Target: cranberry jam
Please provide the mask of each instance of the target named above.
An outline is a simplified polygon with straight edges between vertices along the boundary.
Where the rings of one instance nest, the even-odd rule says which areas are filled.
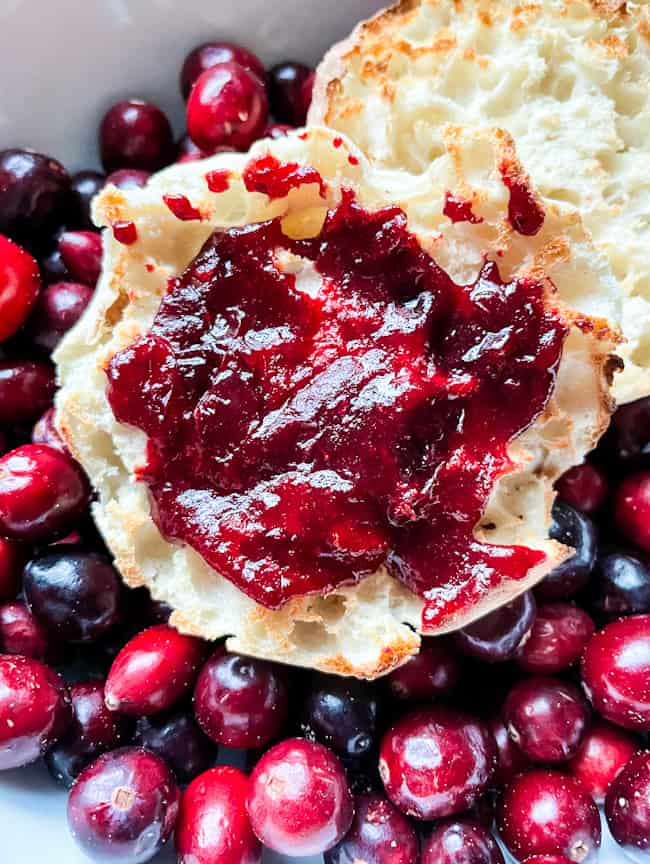
[[[294,241],[283,234],[279,220],[215,232],[183,275],[172,280],[149,332],[110,360],[107,370],[109,400],[116,418],[147,433],[147,459],[138,476],[150,489],[154,519],[164,535],[191,545],[210,565],[267,608],[277,608],[296,595],[326,591],[375,571],[379,564],[425,599],[424,628],[470,605],[503,579],[520,579],[545,556],[525,547],[491,545],[473,536],[495,480],[511,466],[506,445],[545,409],[567,332],[559,314],[544,309],[542,284],[528,278],[504,283],[495,264],[486,262],[474,284],[458,285],[423,251],[397,206],[367,213],[349,192],[344,192],[340,203],[329,212],[318,237]],[[282,270],[279,260],[297,254],[321,275],[319,286]],[[270,165],[260,166],[266,185],[288,179],[269,176]]]

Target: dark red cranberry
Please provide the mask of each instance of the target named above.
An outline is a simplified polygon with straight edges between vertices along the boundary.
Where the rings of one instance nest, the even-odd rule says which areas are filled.
[[[620,729],[599,721],[588,730],[576,754],[570,761],[568,766],[570,773],[581,781],[585,789],[598,804],[603,803],[609,785],[637,749],[637,742],[630,734]]]
[[[582,465],[574,466],[559,478],[555,487],[561,499],[573,507],[587,514],[594,514],[604,502],[607,495],[607,481],[605,475],[601,469],[589,463],[583,463]]]
[[[587,600],[590,607],[601,620],[607,621],[633,614],[650,613],[650,567],[636,555],[621,551],[613,551],[600,557],[594,572],[589,582]]]
[[[300,63],[290,61],[281,63],[273,67],[269,73],[270,100],[272,113],[278,122],[299,126],[304,125],[312,94],[313,80],[313,73],[310,67]]]
[[[112,710],[136,716],[147,716],[167,709],[192,687],[205,653],[205,644],[201,639],[181,634],[169,625],[156,625],[137,634],[119,652],[111,667],[106,684],[106,704]]]
[[[493,775],[495,763],[495,745],[491,735],[484,725],[470,716],[448,708],[435,707],[409,714],[400,720],[385,734],[380,746],[380,774],[388,796],[402,812],[420,819],[436,819],[462,812],[473,805],[486,790]]]
[[[646,552],[650,552],[650,471],[644,471],[633,474],[625,479],[616,492],[614,502],[614,513],[617,526],[622,535],[631,542]]]
[[[60,640],[75,642],[92,642],[107,634],[120,620],[121,579],[108,558],[97,552],[67,546],[63,546],[34,557],[25,568],[23,585],[26,601],[33,614]]]
[[[71,282],[58,282],[48,286],[40,293],[29,327],[31,337],[35,344],[48,351],[52,351],[57,345],[63,336],[78,320],[91,299],[93,291],[88,285]]]
[[[32,431],[31,440],[33,444],[44,444],[64,452],[68,452],[66,445],[59,433],[55,425],[55,410],[52,406],[41,416],[34,426]]]
[[[0,770],[18,767],[36,760],[53,743],[64,734],[71,720],[70,700],[63,681],[53,670],[36,660],[22,656],[0,655]]]
[[[104,754],[84,770],[73,786],[68,801],[68,822],[73,838],[89,857],[102,861],[118,861],[124,864],[141,864],[151,859],[169,839],[174,828],[179,808],[180,793],[172,773],[161,758],[142,749],[130,747]]]
[[[51,404],[55,389],[54,370],[49,363],[30,361],[0,361],[0,423],[6,425],[18,423],[28,423],[36,419]]]
[[[0,232],[6,234],[19,242],[33,242],[37,238],[49,235],[65,221],[70,207],[70,178],[61,164],[52,158],[32,151],[20,149],[8,149],[0,152]]]
[[[341,757],[362,758],[376,748],[378,729],[378,692],[371,684],[353,679],[326,675],[316,675],[311,683],[303,707],[301,730],[306,737],[317,740],[331,748]]]
[[[618,725],[628,728],[644,730],[650,729],[650,615],[637,615],[612,622],[594,636],[587,646],[582,659],[582,675],[585,688],[593,705],[605,718]]]
[[[295,127],[287,124],[273,123],[267,126],[264,137],[275,139],[286,137]]]
[[[502,662],[512,657],[519,646],[529,633],[535,620],[536,608],[535,600],[530,592],[526,592],[513,600],[499,607],[487,615],[455,633],[454,638],[456,646],[464,653],[487,662]]]
[[[28,317],[38,297],[41,285],[38,264],[30,254],[8,238],[0,234],[0,342],[4,341],[15,334]]]
[[[544,675],[554,674],[568,668],[579,659],[584,648],[595,632],[595,625],[587,613],[573,604],[559,602],[544,604],[538,607],[536,619],[528,638],[517,650],[515,658],[519,666],[531,674]]]
[[[589,864],[597,858],[601,837],[600,817],[596,806],[579,781],[572,777],[550,770],[538,769],[517,775],[506,788],[497,806],[497,823],[502,840],[513,855],[520,860],[539,854],[562,854],[577,864]]]
[[[206,770],[216,757],[216,748],[198,727],[192,714],[183,710],[138,719],[133,743],[160,755],[171,768],[180,783],[187,783]]]
[[[587,730],[590,718],[589,708],[580,691],[568,683],[552,678],[535,677],[518,682],[512,689],[506,700],[503,711],[505,721],[510,735],[525,755],[533,761],[544,762],[565,762],[576,753]]]
[[[249,788],[249,782],[247,776],[234,767],[218,766],[202,774],[191,783],[182,795],[175,836],[175,844],[178,864],[250,864],[262,864],[262,847],[252,830],[246,808],[246,800]]]
[[[60,650],[44,627],[31,613],[23,601],[17,600],[0,606],[0,652],[4,654],[20,655],[44,662],[55,663],[59,658]]]
[[[46,445],[27,444],[17,448],[0,459],[0,532],[13,539],[34,542],[47,541],[66,534],[85,511],[88,499],[88,485],[79,467],[65,454]]]
[[[614,456],[619,461],[625,463],[642,463],[650,454],[650,396],[638,400],[619,407],[613,416],[610,428],[607,436]]]
[[[495,742],[497,755],[494,782],[496,786],[504,786],[515,775],[519,773],[529,766],[529,761],[516,743],[512,739],[502,718],[498,715],[494,715],[486,722]]]
[[[422,853],[421,864],[504,864],[504,858],[495,840],[487,829],[471,821],[449,820],[437,825],[424,844]]]
[[[288,695],[285,676],[279,668],[265,661],[226,652],[225,648],[219,646],[204,665],[197,680],[194,692],[194,710],[199,724],[203,730],[213,741],[228,746],[242,748],[257,748],[269,742],[282,728],[288,714]]]
[[[12,541],[0,537],[0,602],[14,599],[20,590],[22,569],[25,559],[25,552],[22,546]]]
[[[106,185],[112,184],[122,191],[127,191],[133,189],[144,188],[151,175],[151,172],[139,169],[119,169],[109,174],[106,180]]]
[[[99,141],[102,162],[107,173],[118,169],[133,168],[149,171],[156,171],[173,162],[174,144],[172,129],[166,116],[156,105],[139,100],[132,99],[116,103],[105,114],[99,127]]]
[[[39,257],[40,270],[43,281],[47,284],[68,280],[70,276],[61,256],[58,246]]]
[[[403,665],[389,674],[387,680],[392,695],[399,699],[414,701],[427,701],[436,698],[453,690],[460,680],[462,669],[458,656],[447,639],[436,637],[422,640],[419,653],[411,658]]]
[[[593,524],[587,516],[562,501],[556,500],[553,506],[550,536],[554,539],[575,550],[575,554],[570,557],[551,571],[536,588],[537,596],[545,600],[566,599],[585,585],[593,569],[596,558],[596,532]]]
[[[321,854],[336,845],[348,831],[353,819],[354,805],[342,765],[334,754],[321,744],[296,738],[286,740],[272,747],[259,761],[251,775],[247,806],[253,830],[264,845],[278,853],[294,856]]]
[[[239,150],[247,150],[256,139],[262,137],[268,121],[268,102],[262,83],[254,74],[236,63],[230,62],[209,69],[200,76],[191,92],[187,107],[187,126],[190,137],[200,149],[209,152],[220,146],[231,146]]]
[[[74,223],[76,227],[87,230],[95,228],[91,214],[91,204],[94,197],[105,186],[106,178],[104,174],[90,170],[77,172],[71,179],[71,188],[75,212],[74,217]]]
[[[240,45],[228,42],[215,41],[202,44],[193,49],[186,57],[181,70],[180,85],[183,97],[187,100],[194,85],[202,73],[220,64],[233,62],[243,67],[257,76],[264,85],[266,81],[266,70],[260,59],[252,52]]]
[[[650,751],[646,750],[634,754],[611,784],[605,800],[605,813],[610,830],[617,843],[623,847],[629,857],[636,862],[650,861]]]
[[[417,835],[406,817],[397,810],[389,801],[377,794],[367,794],[355,797],[355,815],[349,831],[341,841],[324,855],[325,864],[350,864],[354,862],[370,864],[419,864],[419,845]]]
[[[58,247],[67,269],[74,278],[83,284],[94,287],[101,271],[102,247],[101,233],[93,231],[64,231],[59,238]]]

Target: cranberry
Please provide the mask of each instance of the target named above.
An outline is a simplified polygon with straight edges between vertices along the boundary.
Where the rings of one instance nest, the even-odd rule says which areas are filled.
[[[268,102],[263,86],[255,75],[237,63],[229,62],[214,67],[202,73],[191,92],[187,107],[187,125],[189,135],[199,148],[209,152],[222,145],[232,146],[240,150],[247,150],[254,141],[263,135],[268,120]]]
[[[65,732],[71,718],[70,701],[63,680],[52,670],[37,660],[21,656],[0,655],[0,770],[18,767],[34,761],[55,741]]]
[[[488,830],[471,821],[449,820],[437,825],[423,846],[421,864],[504,864],[504,858],[496,842]]]
[[[147,716],[167,709],[192,687],[205,652],[204,642],[194,637],[181,634],[169,625],[156,625],[137,634],[120,650],[111,667],[106,684],[106,704],[112,710],[136,716]]]
[[[185,710],[177,710],[172,713],[166,713],[138,719],[133,742],[161,756],[172,769],[179,782],[187,783],[207,769],[216,757],[216,749],[212,743],[203,733],[196,723],[191,713]]]
[[[573,864],[568,857],[558,854],[543,854],[541,855],[535,855],[531,857],[527,857],[522,864]]]
[[[399,699],[417,701],[428,701],[453,690],[460,680],[461,674],[461,664],[449,641],[441,637],[422,640],[419,653],[411,658],[402,666],[390,673],[387,679],[391,694]]]
[[[556,500],[552,512],[553,519],[549,534],[552,538],[574,549],[575,553],[551,571],[536,588],[537,596],[545,600],[563,599],[572,595],[585,585],[594,567],[596,555],[596,533],[592,522],[587,516],[563,502]]]
[[[195,779],[183,793],[176,830],[175,841],[178,864],[262,864],[262,847],[252,831],[246,808],[246,798],[250,787],[247,776],[234,767],[220,766],[205,772]]]
[[[616,842],[623,846],[628,856],[635,862],[650,861],[650,751],[640,751],[631,757],[625,766],[611,784],[605,800],[605,813],[610,830]]]
[[[43,626],[31,613],[24,602],[18,600],[0,606],[0,653],[20,655],[44,662],[56,662],[59,657],[59,649]]]
[[[27,444],[17,448],[0,459],[0,531],[10,538],[34,542],[46,541],[66,534],[85,511],[88,498],[88,487],[85,478],[76,464],[65,454],[46,445]]]
[[[454,634],[455,643],[461,652],[488,662],[502,662],[512,657],[520,644],[528,634],[535,620],[536,608],[535,600],[529,591],[499,607],[489,614],[460,630]]]
[[[305,737],[318,740],[335,751],[340,756],[358,758],[368,755],[376,746],[378,715],[378,691],[370,684],[353,679],[322,675],[314,677],[304,703],[302,731]]]
[[[70,208],[70,178],[61,164],[52,158],[32,151],[20,149],[8,149],[0,152],[0,231],[16,240],[28,242],[51,233],[64,222]]]
[[[419,864],[419,847],[417,835],[406,817],[399,812],[393,805],[380,795],[368,794],[359,796],[355,800],[355,815],[349,831],[339,844],[325,853],[325,864],[352,864],[352,862],[372,862],[372,864]]]
[[[144,188],[151,175],[149,171],[138,169],[119,169],[109,174],[106,180],[106,185],[112,184],[122,191],[127,191],[133,189]]]
[[[0,361],[0,423],[6,425],[34,421],[51,403],[55,389],[54,371],[51,364],[31,361]]]
[[[380,774],[389,798],[402,812],[420,819],[435,819],[461,812],[470,807],[486,790],[493,774],[495,762],[495,744],[486,727],[470,716],[448,708],[436,707],[409,714],[400,720],[385,734],[380,746]]]
[[[650,453],[650,396],[638,400],[619,407],[613,416],[608,436],[615,457],[620,461],[626,463],[635,463],[644,460]]]
[[[502,718],[498,715],[494,715],[486,722],[495,742],[497,755],[494,782],[496,786],[503,786],[514,776],[529,766],[529,761],[520,748],[512,739]]]
[[[624,537],[646,552],[650,552],[650,471],[642,471],[627,477],[622,483],[616,492],[614,502],[614,514],[617,527]]]
[[[139,100],[132,99],[119,102],[108,109],[101,122],[99,130],[99,139],[102,163],[107,172],[128,168],[156,171],[173,161],[174,147],[173,133],[166,115],[155,105]]]
[[[607,495],[607,481],[602,469],[589,463],[572,467],[558,480],[555,487],[561,499],[573,507],[587,514],[592,514],[598,510],[604,502]]]
[[[77,172],[71,179],[71,187],[75,210],[75,225],[83,229],[93,229],[94,225],[91,214],[91,206],[93,198],[105,186],[106,178],[104,174],[90,170]]]
[[[37,262],[30,254],[6,237],[0,234],[0,342],[4,341],[16,333],[28,317],[37,299],[40,288],[40,277]]]
[[[267,126],[264,136],[273,139],[279,139],[287,136],[295,127],[287,124],[273,123]]]
[[[650,567],[636,555],[621,551],[612,551],[600,558],[588,586],[588,600],[590,607],[598,617],[606,621],[633,614],[650,613]]]
[[[242,748],[260,747],[275,737],[283,726],[288,713],[288,694],[285,675],[278,667],[264,661],[226,652],[223,647],[219,647],[203,666],[197,680],[194,695],[194,710],[199,724],[203,730],[213,741],[228,746]]]
[[[72,836],[89,857],[103,861],[119,861],[125,864],[140,864],[151,859],[171,836],[178,814],[180,793],[171,771],[159,757],[142,749],[130,747],[104,754],[84,770],[72,788],[68,801],[68,821]]]
[[[196,146],[196,145],[188,135],[184,135],[177,144],[177,157],[176,161],[180,163],[195,161],[205,158],[209,155]]]
[[[301,63],[287,61],[274,66],[269,72],[271,109],[277,121],[295,126],[302,126],[306,121],[307,110],[311,101],[311,92],[313,85],[313,73],[311,68]]]
[[[41,416],[34,426],[32,431],[31,440],[33,444],[44,444],[67,453],[67,448],[55,425],[55,410],[52,406]]]
[[[220,64],[233,62],[255,74],[264,85],[266,81],[266,71],[260,59],[253,53],[244,47],[234,43],[217,41],[202,44],[193,49],[187,56],[183,64],[180,79],[180,85],[183,98],[187,100],[194,85],[202,73]]]
[[[587,732],[576,754],[570,761],[568,766],[570,773],[581,781],[585,789],[598,804],[602,804],[610,783],[637,749],[637,745],[633,737],[626,732],[601,721],[594,724]]]
[[[93,231],[64,231],[59,238],[58,246],[63,260],[68,270],[76,280],[86,285],[94,287],[101,271],[102,247],[101,233]]]
[[[497,806],[497,823],[502,840],[513,855],[520,859],[539,854],[562,854],[578,864],[585,864],[596,859],[601,840],[600,817],[596,806],[577,779],[551,770],[537,769],[516,776],[506,788]]]
[[[520,667],[531,674],[545,675],[554,674],[568,668],[579,659],[584,648],[595,632],[595,625],[587,613],[573,604],[559,602],[541,605],[538,609],[536,619],[528,638],[517,650],[515,658]]]
[[[62,259],[58,246],[39,258],[41,276],[46,284],[61,281],[65,281],[71,277]]]
[[[38,299],[34,313],[30,323],[30,335],[35,344],[48,351],[52,351],[57,345],[63,336],[78,320],[88,304],[92,296],[92,289],[88,286],[83,284],[70,282],[60,282],[49,285],[45,288]]]
[[[650,730],[650,615],[637,615],[612,622],[594,636],[587,646],[582,659],[582,674],[585,688],[595,708],[608,720],[623,727]]]
[[[20,545],[12,541],[0,537],[0,602],[14,599],[18,593],[21,583],[21,573],[24,562],[24,551]]]

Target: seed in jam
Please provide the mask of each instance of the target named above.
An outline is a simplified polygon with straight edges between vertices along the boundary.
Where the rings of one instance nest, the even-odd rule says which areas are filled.
[[[482,217],[475,215],[472,210],[472,202],[452,194],[448,190],[445,197],[445,204],[443,210],[443,214],[449,218],[453,223],[462,222],[468,222],[472,224],[477,224],[483,221]]]
[[[314,183],[319,185],[320,196],[325,199],[328,187],[317,170],[309,166],[302,166],[294,162],[281,163],[275,156],[267,155],[250,161],[244,171],[242,176],[246,189],[250,192],[260,192],[273,199],[286,197],[291,189],[304,185]]]
[[[521,235],[532,236],[538,233],[543,224],[545,216],[543,208],[536,198],[529,184],[514,170],[515,166],[504,161],[500,166],[502,181],[509,191],[508,219],[512,227]]]
[[[133,245],[137,240],[137,229],[135,224],[131,221],[119,221],[112,224],[112,230],[115,240],[125,245]]]
[[[163,201],[177,219],[184,221],[202,220],[202,215],[199,209],[193,206],[187,197],[181,194],[164,194]]]
[[[229,170],[219,169],[208,171],[205,175],[206,182],[209,190],[214,193],[219,193],[227,191],[230,185],[230,174]]]

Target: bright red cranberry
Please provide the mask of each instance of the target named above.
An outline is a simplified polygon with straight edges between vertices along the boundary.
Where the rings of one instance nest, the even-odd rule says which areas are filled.
[[[614,502],[614,513],[617,526],[622,535],[637,546],[646,552],[650,552],[650,471],[644,471],[633,474],[625,479],[616,492]]]
[[[173,162],[174,146],[173,133],[166,115],[155,105],[139,100],[132,99],[116,103],[105,114],[99,127],[99,140],[102,162],[106,171],[111,172],[118,169],[133,168],[149,171],[156,171]]]
[[[187,56],[183,64],[180,79],[180,85],[183,98],[187,100],[194,85],[202,73],[220,64],[233,62],[255,74],[264,85],[266,81],[266,70],[260,59],[252,52],[240,45],[234,43],[217,41],[202,44],[193,49]]]
[[[630,734],[620,729],[599,721],[588,730],[576,754],[570,761],[568,766],[570,773],[581,781],[585,789],[598,804],[602,804],[610,784],[637,749],[637,742]]]
[[[569,858],[560,854],[543,854],[541,855],[535,855],[531,857],[527,857],[523,862],[523,864],[572,864]]]
[[[89,857],[102,861],[118,861],[124,864],[140,864],[149,860],[158,852],[171,836],[178,814],[180,793],[172,773],[159,756],[142,749],[130,747],[104,754],[84,770],[72,788],[68,801],[68,822],[73,838]]]
[[[635,614],[650,613],[650,567],[637,556],[623,551],[613,551],[600,558],[588,586],[588,602],[590,607],[599,618],[605,621],[613,620],[620,617]]]
[[[271,110],[277,121],[295,126],[300,126],[304,125],[311,98],[313,85],[313,73],[311,68],[303,64],[289,61],[281,63],[273,67],[269,73]]]
[[[23,601],[17,600],[0,606],[0,652],[4,654],[20,655],[44,662],[55,663],[59,658],[60,650],[44,627],[31,613]]]
[[[491,735],[483,724],[466,714],[448,708],[436,707],[409,714],[397,722],[385,735],[381,743],[379,770],[388,796],[402,812],[420,819],[435,819],[459,813],[473,805],[486,790],[494,772],[495,760],[495,745]]]
[[[585,688],[593,705],[605,718],[618,725],[633,729],[650,730],[650,615],[637,615],[612,622],[594,636],[587,646],[582,659],[582,675]]]
[[[325,864],[352,864],[352,862],[372,862],[372,864],[419,864],[419,845],[417,835],[406,817],[382,796],[375,794],[366,794],[355,797],[355,814],[351,827],[343,839],[334,848],[324,853]]]
[[[194,692],[194,709],[199,725],[212,740],[223,745],[240,748],[257,748],[267,743],[277,735],[286,720],[288,709],[288,695],[285,676],[279,668],[265,661],[226,652],[223,647],[218,647],[204,665],[197,680]]]
[[[619,407],[613,416],[610,428],[607,435],[614,457],[619,461],[625,463],[641,463],[650,453],[650,396],[638,400]]]
[[[575,593],[586,584],[593,569],[596,558],[596,534],[594,526],[590,519],[584,514],[561,501],[556,500],[553,506],[551,527],[549,533],[552,538],[576,550],[574,554],[551,571],[536,588],[536,596],[545,600],[565,599]]]
[[[106,185],[112,184],[122,191],[127,191],[133,189],[144,188],[151,175],[151,172],[139,169],[119,169],[109,174],[106,180]]]
[[[487,615],[455,633],[454,638],[455,644],[463,653],[488,662],[502,662],[512,657],[519,646],[528,634],[535,620],[536,606],[532,593],[526,592],[513,600],[499,607]]]
[[[190,712],[182,710],[153,716],[140,718],[137,722],[133,742],[161,756],[172,769],[179,782],[184,783],[189,782],[207,769],[216,757],[216,748],[199,728]]]
[[[504,864],[504,858],[495,840],[488,830],[472,821],[448,820],[436,826],[424,844],[422,853],[421,864]]]
[[[268,121],[268,102],[263,85],[255,75],[237,63],[229,62],[214,67],[202,73],[192,90],[187,107],[187,125],[189,135],[200,149],[209,152],[222,145],[231,146],[239,150],[247,150],[256,139],[262,137]]]
[[[513,855],[521,860],[537,854],[562,854],[577,864],[588,864],[596,859],[601,840],[601,829],[600,818],[597,808],[578,780],[555,771],[537,769],[516,776],[506,788],[497,806],[497,823],[502,840]]]
[[[535,677],[518,682],[512,689],[505,702],[503,714],[510,735],[527,757],[534,761],[545,762],[565,762],[576,753],[588,727],[590,716],[588,705],[578,689],[560,680],[549,678]]]
[[[629,858],[636,862],[644,862],[650,860],[650,751],[646,750],[634,754],[611,784],[605,800],[605,813],[610,830],[616,842],[624,848]]]
[[[31,440],[33,444],[44,444],[67,453],[67,448],[55,425],[55,410],[52,406],[41,416],[34,426],[32,431]]]
[[[261,864],[262,848],[252,830],[246,809],[246,800],[249,788],[249,778],[235,767],[218,766],[198,776],[183,793],[175,834],[175,842],[178,864],[254,864]]]
[[[607,495],[607,481],[605,475],[601,469],[589,463],[583,463],[582,465],[574,466],[559,478],[555,487],[561,499],[573,507],[587,514],[593,514],[602,506]]]
[[[294,856],[321,854],[336,845],[348,831],[353,819],[354,805],[342,765],[334,754],[321,744],[296,738],[286,740],[274,746],[261,758],[251,775],[247,806],[253,830],[264,845],[278,853]]]
[[[584,611],[573,604],[557,602],[542,605],[538,608],[536,619],[528,638],[517,650],[515,658],[519,666],[531,674],[542,675],[554,674],[568,668],[579,659],[584,648],[595,632],[595,626],[590,616]]]
[[[317,740],[331,748],[340,756],[358,759],[366,756],[376,748],[378,729],[378,691],[371,684],[353,679],[326,675],[315,675],[307,694],[303,708],[301,729],[305,737]]]
[[[273,123],[267,126],[264,137],[275,139],[286,137],[295,127],[287,124]]]
[[[460,661],[450,642],[441,637],[422,640],[419,653],[411,658],[403,665],[389,674],[387,679],[391,694],[399,699],[414,701],[427,701],[436,698],[453,690],[460,680],[462,669]]]
[[[50,234],[66,220],[70,206],[70,178],[61,164],[52,158],[29,150],[9,149],[0,152],[0,232],[6,234],[19,242],[33,243],[34,240]]]
[[[51,404],[55,389],[54,370],[49,363],[30,361],[1,361],[0,366],[0,423],[7,426],[16,423],[27,423],[36,419]]]
[[[18,767],[34,761],[66,731],[71,719],[70,700],[62,679],[53,670],[36,660],[22,656],[0,655],[0,770]]]
[[[63,260],[68,270],[76,280],[86,285],[94,287],[101,271],[102,249],[102,241],[100,233],[93,231],[64,231],[59,238],[58,245]]]
[[[505,785],[515,775],[529,767],[529,761],[516,743],[512,739],[502,718],[498,715],[493,715],[487,722],[488,728],[495,742],[497,755],[494,779],[494,784],[499,787]]]
[[[205,644],[201,639],[181,634],[169,625],[159,625],[148,628],[135,636],[120,650],[111,667],[106,684],[106,704],[112,710],[136,716],[146,716],[167,709],[192,687],[205,653]]]
[[[46,445],[27,444],[14,449],[0,459],[0,531],[10,538],[32,542],[47,541],[66,534],[85,511],[88,499],[88,485],[79,467],[65,454]]]
[[[9,338],[20,328],[29,315],[37,299],[41,286],[38,264],[30,254],[8,238],[0,234],[0,342]]]
[[[0,537],[0,602],[14,599],[20,590],[22,569],[25,558],[25,551],[22,546],[12,541]]]
[[[93,198],[105,186],[106,176],[93,170],[85,170],[77,173],[71,177],[71,188],[75,211],[74,223],[76,227],[88,230],[95,228],[91,214],[91,206]]]
[[[34,615],[60,640],[75,642],[92,642],[107,634],[120,621],[121,580],[109,559],[100,553],[72,547],[62,546],[39,555],[30,561],[24,570],[23,587],[27,604]]]
[[[58,282],[48,286],[40,293],[29,327],[31,337],[35,344],[48,351],[52,351],[57,345],[63,336],[78,320],[88,304],[93,294],[92,288],[85,284],[70,282]]]

